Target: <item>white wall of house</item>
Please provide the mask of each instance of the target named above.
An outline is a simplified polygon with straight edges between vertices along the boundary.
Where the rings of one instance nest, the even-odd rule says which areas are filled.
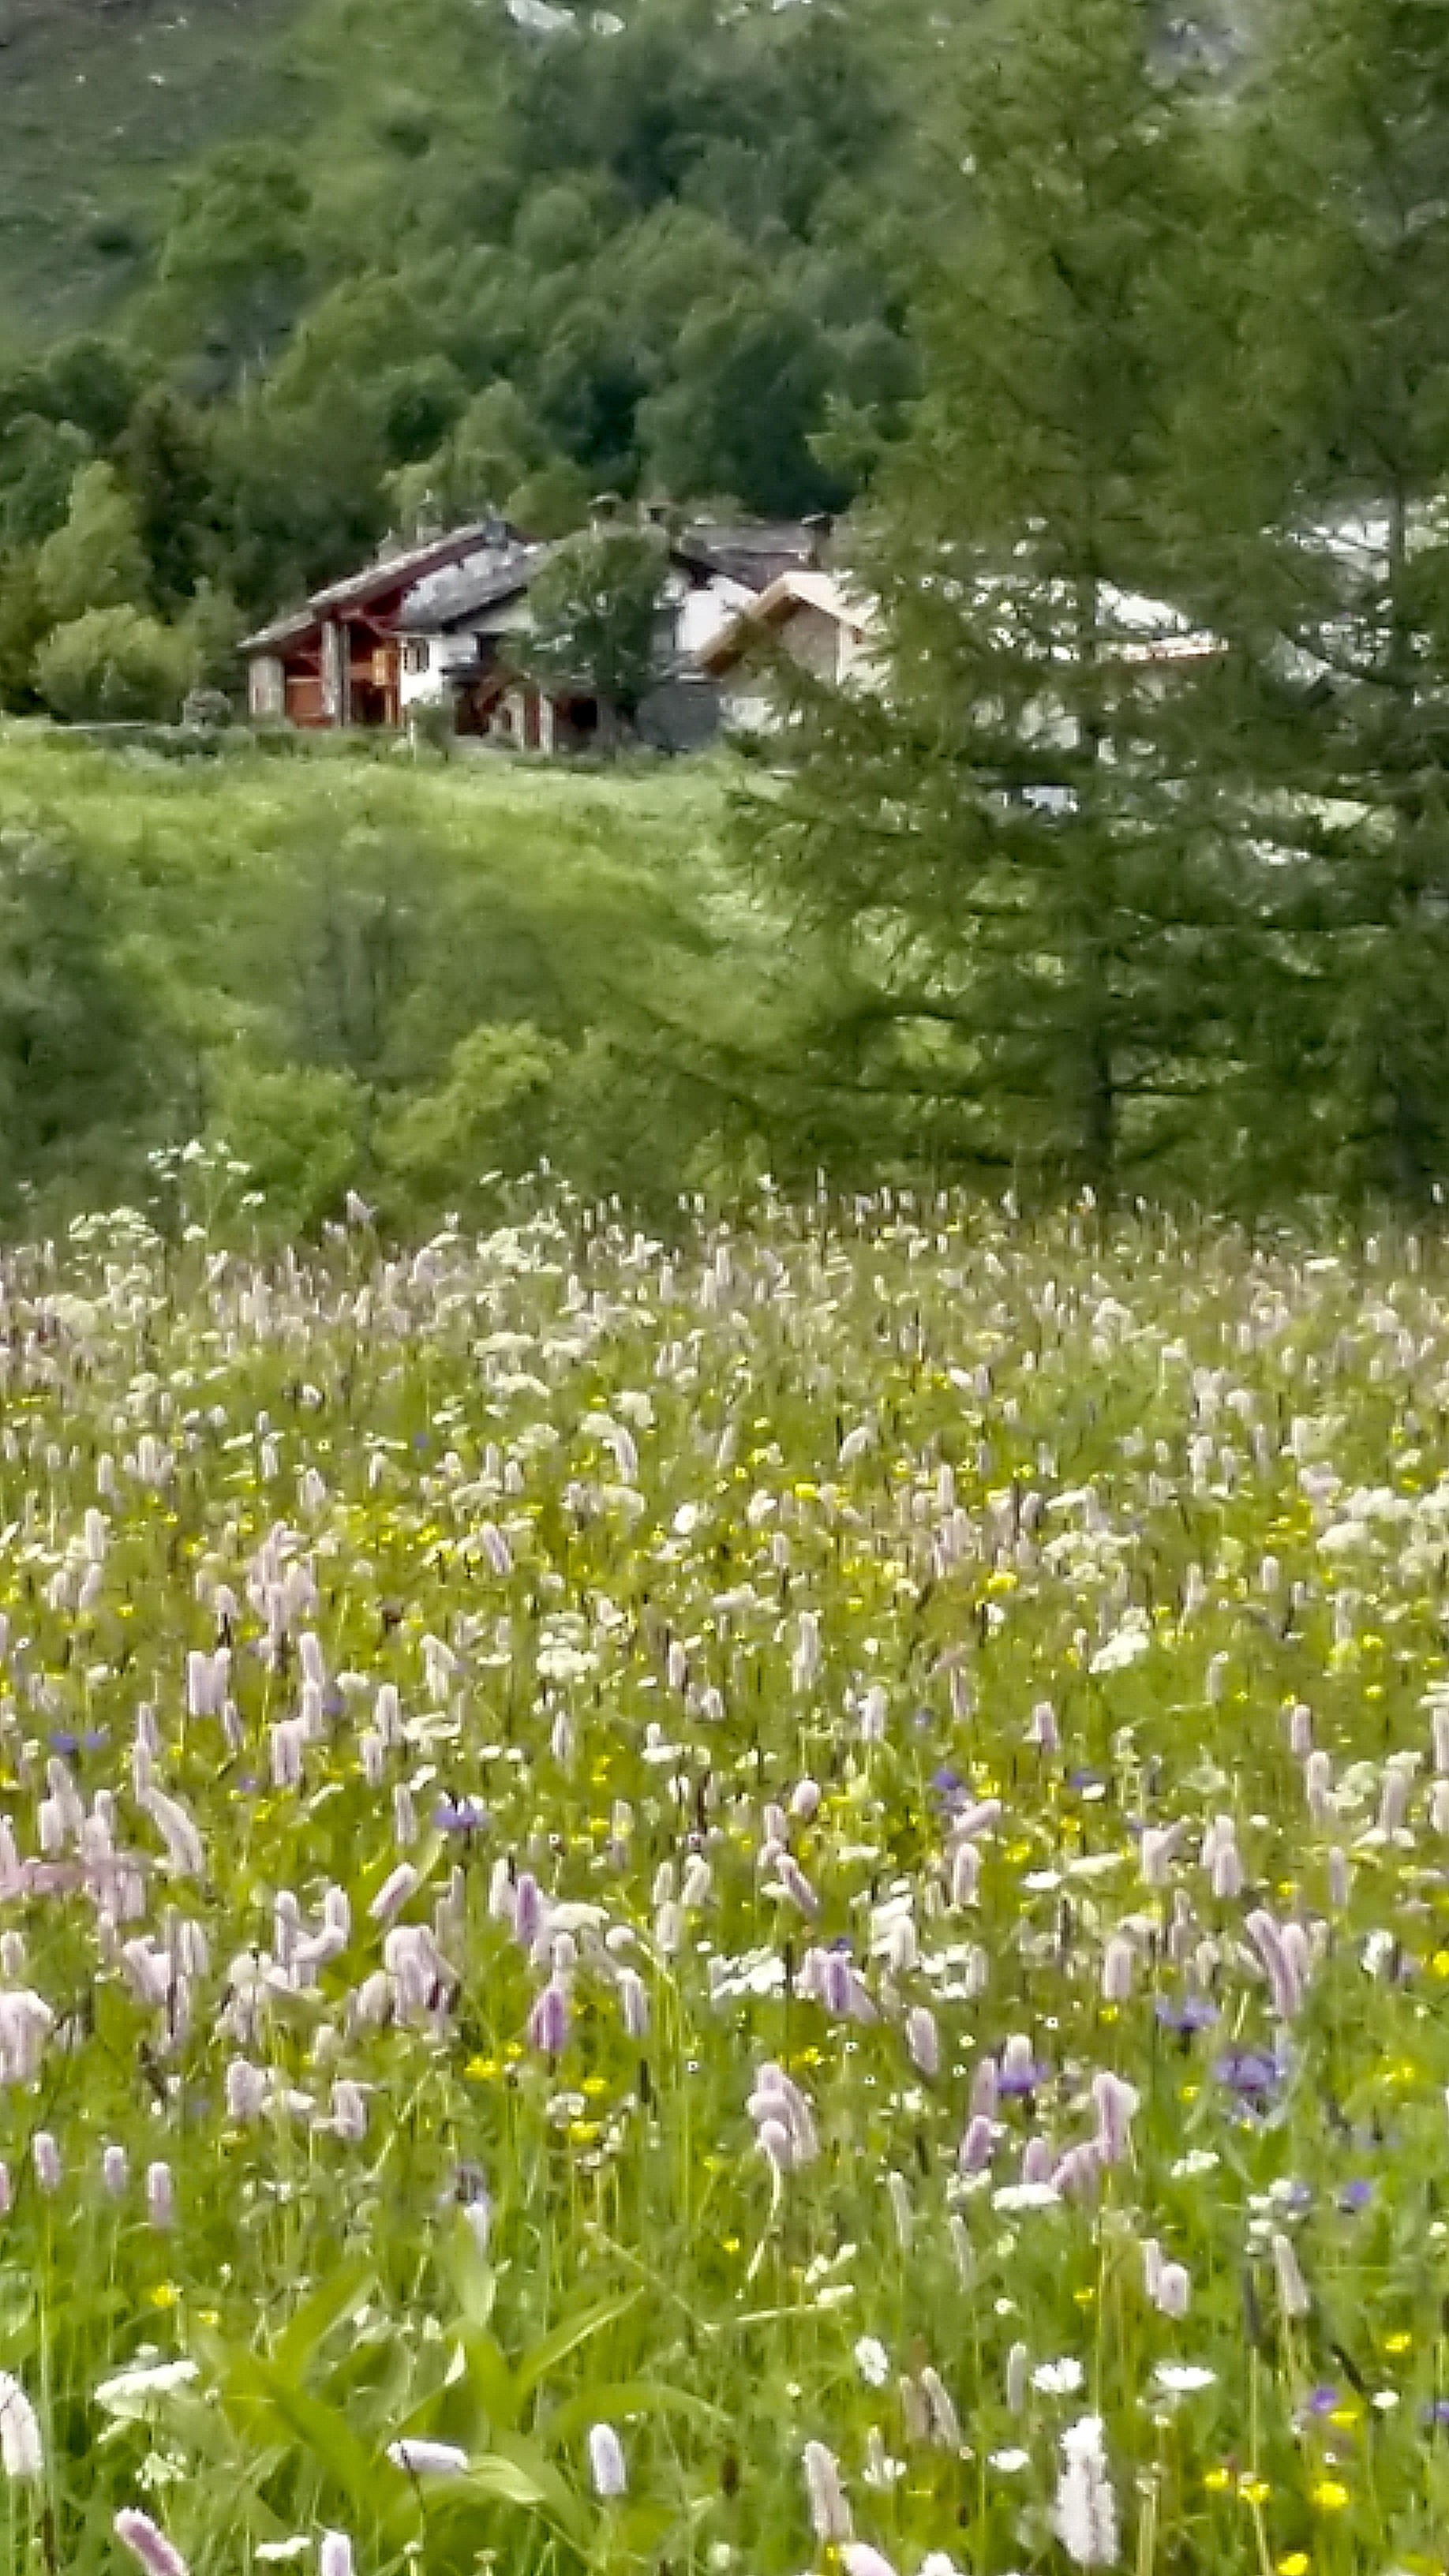
[[[467,679],[477,667],[477,639],[465,634],[409,634],[403,630],[399,635],[398,676],[400,714],[405,724],[410,707],[421,701],[434,701],[453,684]]]
[[[755,594],[742,584],[717,575],[699,589],[679,583],[675,596],[670,601],[674,621],[673,650],[687,658],[697,654],[732,622],[733,617],[751,604]]]
[[[867,636],[856,627],[812,605],[801,603],[775,626],[773,642],[817,679],[831,686],[844,684],[853,676],[865,681],[869,677],[870,650]],[[751,667],[748,654],[725,669],[720,679],[722,723],[727,727],[760,733],[776,730],[781,720],[778,699],[770,673]]]
[[[438,677],[434,665],[437,638],[415,637],[403,633],[399,638],[398,684],[400,712],[405,723],[409,709],[420,700],[430,699],[438,695]]]

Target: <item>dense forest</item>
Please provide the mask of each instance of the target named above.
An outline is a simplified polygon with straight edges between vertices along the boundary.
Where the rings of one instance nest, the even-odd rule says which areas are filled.
[[[152,212],[152,239],[127,238],[107,327],[13,353],[0,367],[0,703],[37,703],[36,646],[89,613],[160,621],[203,678],[223,668],[238,616],[254,617],[354,561],[388,528],[499,507],[537,535],[573,527],[601,488],[785,514],[848,502],[912,388],[905,237],[919,257],[929,203],[908,105],[906,25],[871,6],[715,9],[714,0],[635,0],[627,15],[548,12],[529,0],[427,0],[404,19],[377,0],[315,0],[258,35],[286,82],[269,121],[180,167]]]

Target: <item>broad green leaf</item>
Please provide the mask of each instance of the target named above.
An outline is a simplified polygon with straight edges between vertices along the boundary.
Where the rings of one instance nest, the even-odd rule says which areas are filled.
[[[519,2422],[523,2401],[523,2391],[517,2377],[510,2369],[496,2338],[485,2330],[467,2333],[461,2340],[469,2376],[478,2399],[491,2423],[497,2428],[514,2429]]]
[[[591,2520],[583,2501],[538,2443],[518,2434],[499,2433],[495,2436],[492,2455],[512,2465],[538,2489],[541,2508],[555,2525],[580,2547],[587,2546]]]
[[[494,2269],[480,2251],[460,2210],[452,2227],[444,2231],[438,2261],[461,2311],[462,2322],[469,2328],[486,2328],[490,2323],[496,2299],[497,2277]]]
[[[243,2419],[260,2417],[283,2426],[364,2525],[376,2521],[397,2545],[417,2526],[416,2498],[406,2484],[400,2489],[336,2409],[294,2385],[271,2364],[255,2356],[228,2354],[222,2378],[223,2403],[238,2409]]]
[[[343,2263],[295,2312],[274,2347],[270,2360],[282,2374],[300,2379],[315,2352],[334,2329],[364,2304],[375,2282],[375,2267],[369,2257],[357,2256]]]
[[[580,2431],[601,2418],[615,2422],[634,2416],[675,2414],[704,2426],[718,2427],[727,2420],[722,2410],[693,2393],[665,2382],[640,2380],[594,2385],[551,2411],[542,2430],[551,2445],[569,2444]]]
[[[492,2449],[474,2456],[465,2475],[420,2485],[420,2491],[430,2531],[467,2516],[470,2508],[506,2506],[538,2515],[582,2551],[588,2548],[591,2530],[590,2517],[581,2500],[536,2446],[519,2437],[506,2437]]]
[[[533,2389],[569,2355],[585,2342],[627,2313],[643,2293],[634,2291],[564,2321],[525,2354],[517,2366],[516,2375],[520,2388],[525,2394]]]

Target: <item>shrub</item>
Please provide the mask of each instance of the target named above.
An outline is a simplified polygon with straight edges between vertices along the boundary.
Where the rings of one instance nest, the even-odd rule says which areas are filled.
[[[480,1026],[454,1047],[443,1085],[412,1100],[395,1112],[380,1141],[380,1159],[397,1185],[398,1194],[411,1205],[466,1204],[488,1170],[516,1173],[530,1165],[550,1141],[546,1124],[550,1090],[566,1057],[566,1050],[527,1021],[509,1025]]]
[[[239,1065],[223,1084],[218,1124],[238,1157],[248,1166],[253,1181],[277,1230],[289,1234],[310,1232],[338,1211],[361,1169],[368,1104],[367,1089],[346,1071],[293,1065],[267,1071]]]
[[[53,631],[36,654],[36,679],[41,696],[55,714],[72,721],[175,720],[193,673],[189,640],[135,608],[124,605],[91,610]]]

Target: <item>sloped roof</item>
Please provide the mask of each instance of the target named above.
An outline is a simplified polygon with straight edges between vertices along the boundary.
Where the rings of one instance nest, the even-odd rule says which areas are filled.
[[[431,574],[409,591],[399,606],[394,623],[400,633],[447,632],[522,593],[555,550],[551,544],[520,545],[505,554],[462,563]]]
[[[238,649],[247,653],[259,653],[302,641],[309,633],[318,629],[321,623],[309,607],[282,615],[243,639]]]
[[[260,652],[300,641],[307,631],[335,611],[362,608],[374,599],[422,585],[430,576],[445,573],[482,553],[491,570],[526,546],[516,529],[496,519],[467,524],[415,544],[380,555],[360,571],[313,592],[305,608],[286,613],[242,640],[243,652]]]
[[[376,559],[361,571],[313,593],[309,603],[316,612],[365,605],[370,599],[393,590],[408,588],[429,573],[456,562],[489,543],[496,523],[479,521]]]
[[[551,543],[530,544],[517,530],[494,518],[469,524],[372,561],[364,569],[313,592],[306,607],[278,618],[244,639],[241,650],[254,654],[300,642],[321,621],[337,613],[364,609],[373,601],[401,593],[400,604],[388,623],[407,632],[444,632],[522,593],[555,550]],[[726,578],[761,600],[784,575],[829,581],[812,570],[820,544],[820,527],[789,521],[732,523],[703,521],[691,525],[668,543],[671,560],[688,571]]]
[[[696,658],[701,668],[717,673],[735,666],[768,630],[779,629],[797,609],[807,608],[822,614],[860,639],[868,633],[874,617],[869,604],[848,595],[831,575],[815,570],[790,570],[780,576],[763,593],[698,650]]]
[[[795,521],[725,523],[704,521],[687,525],[672,542],[676,558],[699,570],[724,575],[761,594],[787,570],[811,568],[818,558],[822,528]]]

